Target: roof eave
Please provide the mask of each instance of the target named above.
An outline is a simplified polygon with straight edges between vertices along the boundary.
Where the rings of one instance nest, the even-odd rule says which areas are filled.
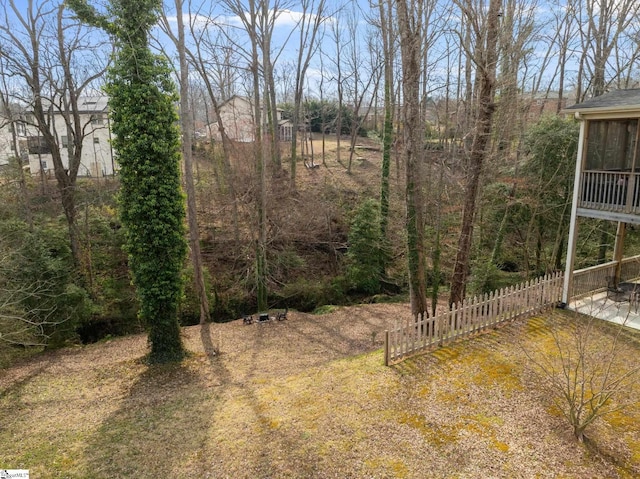
[[[571,114],[575,115],[576,119],[601,119],[624,118],[636,118],[640,117],[640,105],[628,105],[630,106],[602,107],[594,108],[572,109],[568,108],[561,110],[561,114]]]

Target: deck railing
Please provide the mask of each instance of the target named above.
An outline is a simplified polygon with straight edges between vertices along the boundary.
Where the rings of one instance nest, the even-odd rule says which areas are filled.
[[[640,175],[634,173],[614,171],[600,171],[590,170],[582,172],[581,179],[581,193],[578,206],[582,208],[627,213],[640,213]]]
[[[573,285],[570,296],[574,299],[591,295],[600,292],[605,291],[609,283],[609,279],[615,275],[617,264],[616,260],[610,262],[583,269],[574,271],[573,276]],[[640,255],[632,257],[624,258],[621,263],[619,280],[622,282],[633,280],[640,277]]]

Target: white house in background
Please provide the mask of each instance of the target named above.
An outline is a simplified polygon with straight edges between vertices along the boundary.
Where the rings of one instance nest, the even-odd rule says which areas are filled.
[[[14,142],[12,136],[11,125],[2,123],[4,122],[0,118],[0,167],[2,167],[9,164],[10,158],[16,156],[15,147]]]
[[[0,167],[3,167],[9,164],[12,158],[18,157],[22,155],[24,161],[26,159],[26,145],[25,134],[26,130],[23,122],[17,122],[13,125],[5,119],[0,118]],[[16,137],[14,142],[13,128],[15,128]]]
[[[79,98],[80,119],[85,130],[80,167],[77,176],[92,177],[112,176],[117,169],[115,162],[110,140],[110,128],[108,116],[107,97],[103,96],[89,96]],[[31,174],[36,175],[54,170],[52,156],[48,146],[35,127],[29,126],[26,130],[25,138]],[[70,135],[68,135],[64,119],[59,112],[54,112],[54,126],[61,152],[62,159],[65,169],[69,164],[69,151]]]
[[[226,133],[229,139],[233,141],[244,142],[251,142],[255,141],[255,127],[253,103],[248,98],[236,95],[230,98],[220,105],[220,116]],[[283,110],[277,108],[276,113],[278,124],[279,139],[282,141],[291,141],[292,135],[292,125],[289,120],[283,119]],[[221,136],[218,127],[218,121],[208,124],[208,130],[212,138],[217,141],[221,141]]]

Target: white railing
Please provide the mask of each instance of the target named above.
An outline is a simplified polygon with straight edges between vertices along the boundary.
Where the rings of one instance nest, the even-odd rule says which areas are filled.
[[[627,172],[597,171],[582,171],[581,178],[581,192],[578,206],[582,208],[616,212],[635,213],[640,213],[640,175]]]
[[[391,330],[385,332],[385,364],[390,365],[401,361],[410,356],[437,346],[441,346],[452,341],[517,318],[535,314],[558,303],[561,299],[563,274],[559,272],[478,297],[469,298],[451,308],[451,310],[431,318],[427,318],[417,321],[411,318],[397,322]]]

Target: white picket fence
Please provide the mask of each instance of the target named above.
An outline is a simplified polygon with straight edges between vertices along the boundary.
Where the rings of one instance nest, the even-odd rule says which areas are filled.
[[[514,286],[498,290],[480,297],[468,298],[456,305],[449,311],[436,316],[416,321],[412,318],[396,322],[393,329],[385,332],[385,366],[397,363],[411,356],[437,346],[441,346],[455,340],[521,317],[530,316],[558,303],[561,299],[562,291],[563,275],[560,271]]]

